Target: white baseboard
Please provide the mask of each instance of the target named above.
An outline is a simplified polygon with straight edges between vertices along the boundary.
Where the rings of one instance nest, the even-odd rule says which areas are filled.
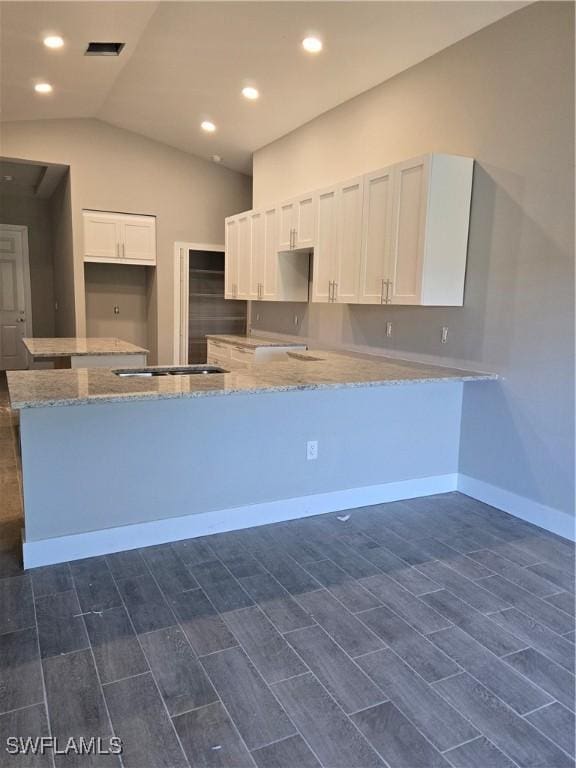
[[[24,568],[31,568],[201,536],[354,508],[453,491],[457,489],[458,475],[454,473],[371,486],[349,489],[246,506],[136,524],[23,543]]]
[[[460,473],[458,477],[457,490],[473,498],[495,507],[512,515],[550,531],[572,541],[576,540],[576,518],[560,510],[546,506],[498,487]]]
[[[23,542],[24,568],[30,568],[190,538],[377,504],[458,490],[469,496],[571,540],[575,540],[575,519],[569,515],[466,475],[456,473],[349,489],[198,514],[160,520],[36,541]]]

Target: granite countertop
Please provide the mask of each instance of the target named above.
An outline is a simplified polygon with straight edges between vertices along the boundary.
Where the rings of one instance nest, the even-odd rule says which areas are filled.
[[[421,383],[493,380],[499,378],[496,374],[467,371],[380,357],[359,357],[355,355],[315,350],[311,352],[288,352],[286,359],[254,364],[241,370],[235,370],[221,374],[199,375],[176,375],[146,378],[119,378],[109,368],[15,371],[10,371],[7,375],[11,407],[17,409],[52,406],[65,406],[136,400],[148,400],[287,391],[401,385]]]
[[[81,337],[59,338],[36,338],[28,337],[21,339],[29,353],[35,358],[79,356],[86,355],[108,355],[117,354],[124,355],[149,353],[148,350],[117,338],[85,338]]]
[[[205,338],[218,342],[253,349],[264,347],[307,347],[304,342],[299,343],[294,341],[285,341],[281,339],[267,338],[260,338],[256,336],[248,335],[227,335],[207,334]]]

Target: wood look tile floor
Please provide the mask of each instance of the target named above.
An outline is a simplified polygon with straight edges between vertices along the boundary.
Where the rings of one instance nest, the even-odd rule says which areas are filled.
[[[141,768],[373,768],[562,768],[574,765],[574,547],[569,542],[458,493],[453,493],[353,510],[347,523],[327,515],[25,571],[20,567],[18,539],[22,518],[15,418],[0,387],[0,762],[2,766],[108,765]],[[118,736],[123,742],[122,757],[6,757],[4,740],[9,736]]]

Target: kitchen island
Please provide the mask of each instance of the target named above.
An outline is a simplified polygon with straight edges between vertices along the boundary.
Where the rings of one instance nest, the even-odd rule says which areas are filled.
[[[164,375],[119,377],[111,368],[9,372],[8,381],[11,405],[20,412],[25,523],[24,558],[26,567],[41,565],[342,509],[453,490],[457,485],[462,394],[464,386],[494,386],[494,375],[401,361],[316,350],[296,351],[281,359],[212,375],[173,375],[163,367],[147,369]],[[308,461],[308,443],[317,443],[317,459]]]
[[[25,337],[22,341],[27,351],[34,361],[53,362],[55,368],[86,368],[120,366],[132,367],[146,365],[148,350],[118,338],[101,338],[65,337],[43,338]]]

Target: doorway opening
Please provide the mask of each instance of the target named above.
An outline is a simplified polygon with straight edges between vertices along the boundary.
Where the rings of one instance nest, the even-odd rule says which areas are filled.
[[[220,245],[177,243],[175,251],[176,262],[175,275],[175,330],[174,363],[178,365],[201,363],[207,363],[207,349],[206,336],[210,334],[229,335],[241,335],[246,333],[248,318],[248,302],[225,299],[225,285],[224,272],[225,266],[224,247]]]
[[[6,370],[27,368],[30,362],[21,340],[25,336],[46,337],[73,335],[74,315],[74,295],[69,178],[69,167],[65,165],[5,158],[0,158],[0,368]]]

